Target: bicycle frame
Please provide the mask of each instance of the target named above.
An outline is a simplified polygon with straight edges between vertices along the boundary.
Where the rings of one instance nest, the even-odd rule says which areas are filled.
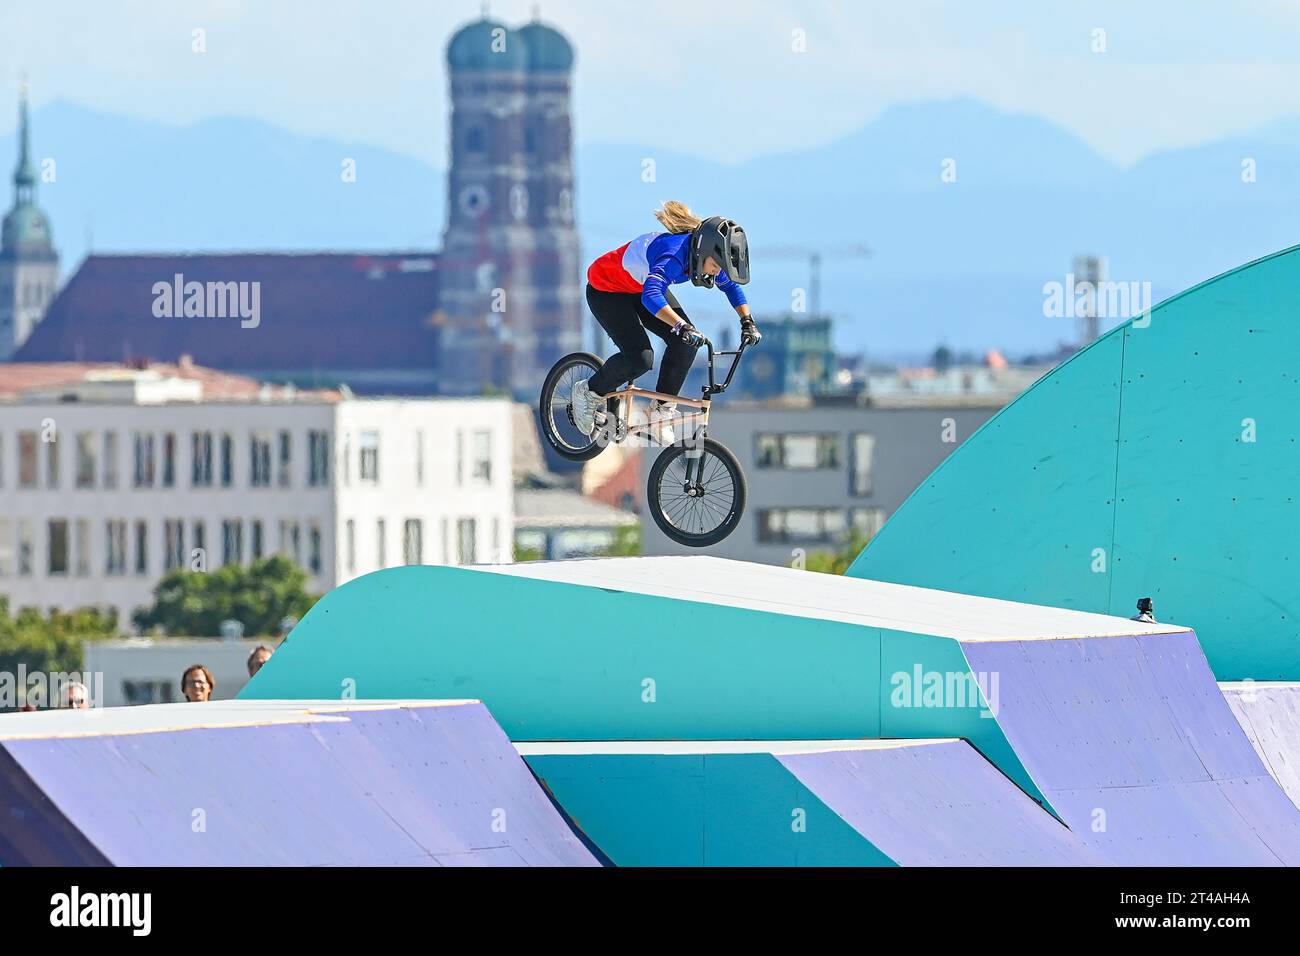
[[[700,400],[639,388],[631,384],[611,392],[606,396],[609,403],[618,400],[616,419],[621,425],[622,436],[650,438],[649,410],[647,406],[646,425],[631,426],[632,411],[637,399],[644,399],[647,403],[658,401],[684,405],[696,411],[680,414],[678,421],[684,429],[689,425],[695,426],[690,444],[701,449],[706,433],[712,397],[725,391],[731,383],[747,345],[743,340],[738,349],[722,351],[715,350],[711,341],[706,339],[708,362],[708,384],[703,387]],[[688,483],[698,482],[703,465],[703,456],[698,453],[687,454],[686,475]],[[732,356],[732,362],[722,383],[716,381],[715,369],[717,356]]]

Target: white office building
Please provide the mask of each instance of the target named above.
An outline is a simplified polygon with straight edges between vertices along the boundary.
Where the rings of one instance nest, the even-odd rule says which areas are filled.
[[[309,572],[308,588],[319,593],[359,575],[394,565],[511,561],[513,530],[511,402],[503,399],[358,399],[335,392],[302,392],[268,386],[185,363],[141,369],[70,364],[0,366],[0,590],[11,606],[116,608],[125,626],[136,608],[150,604],[158,580],[172,568],[210,569],[281,553]]]

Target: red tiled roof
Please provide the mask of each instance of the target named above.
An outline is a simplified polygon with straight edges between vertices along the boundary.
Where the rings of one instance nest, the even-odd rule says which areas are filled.
[[[106,370],[122,370],[128,367],[120,363],[94,362],[63,362],[33,363],[0,363],[0,400],[12,400],[31,389],[47,389],[71,385],[84,381],[89,373]],[[263,385],[255,379],[182,362],[177,363],[150,363],[147,368],[161,376],[200,381],[203,386],[203,400],[255,399],[262,395]],[[321,400],[338,400],[338,392],[330,390],[294,391],[297,397]],[[284,397],[286,390],[279,386],[272,386],[269,393],[274,397]]]
[[[623,508],[625,501],[630,502],[632,511],[640,513],[643,494],[643,484],[641,480],[641,452],[625,455],[623,461],[607,479],[589,493],[589,497],[612,507]]]
[[[137,357],[174,362],[184,353],[210,368],[308,370],[316,369],[433,368],[438,333],[433,324],[439,296],[435,254],[423,253],[370,253],[135,255],[96,255],[88,257],[52,304],[48,314],[13,358],[17,361],[120,362]],[[259,282],[260,325],[242,329],[239,318],[154,317],[155,282],[171,283],[177,273],[187,282]]]

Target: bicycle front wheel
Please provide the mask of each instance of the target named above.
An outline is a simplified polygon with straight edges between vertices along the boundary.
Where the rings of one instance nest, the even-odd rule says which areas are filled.
[[[714,439],[706,438],[700,446],[676,445],[665,450],[654,463],[649,476],[647,489],[649,509],[657,526],[673,541],[689,547],[706,547],[720,542],[732,533],[738,525],[745,509],[747,490],[743,472],[738,461],[729,449]]]

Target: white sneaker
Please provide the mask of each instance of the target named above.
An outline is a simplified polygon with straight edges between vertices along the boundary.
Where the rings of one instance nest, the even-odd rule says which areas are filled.
[[[675,440],[675,435],[672,423],[676,417],[677,411],[676,403],[655,402],[652,406],[649,421],[651,434],[661,446],[671,446]]]
[[[572,388],[570,399],[572,412],[575,425],[582,434],[589,436],[595,431],[595,416],[597,411],[603,407],[604,403],[603,397],[596,395],[590,391],[588,380],[579,380]]]

